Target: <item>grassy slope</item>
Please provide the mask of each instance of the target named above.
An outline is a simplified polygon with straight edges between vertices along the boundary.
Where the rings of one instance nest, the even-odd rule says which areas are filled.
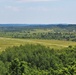
[[[69,41],[65,41],[53,40],[46,40],[32,39],[20,39],[6,38],[0,37],[0,51],[4,50],[5,48],[13,46],[17,46],[21,44],[25,44],[29,43],[34,44],[38,44],[36,43],[40,44],[51,47],[52,48],[57,48],[57,49],[69,46],[70,45],[75,46],[76,44],[76,42]]]

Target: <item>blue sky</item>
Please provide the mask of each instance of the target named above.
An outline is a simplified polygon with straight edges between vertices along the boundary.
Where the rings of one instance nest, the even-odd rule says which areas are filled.
[[[76,0],[0,0],[0,23],[4,24],[7,23],[13,23],[17,24],[16,23],[35,24],[54,24],[58,23],[56,24],[61,23],[76,23]]]

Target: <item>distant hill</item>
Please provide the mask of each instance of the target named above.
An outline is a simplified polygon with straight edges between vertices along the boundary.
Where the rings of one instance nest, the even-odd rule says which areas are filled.
[[[62,26],[67,25],[69,24],[0,24],[0,27],[9,26],[7,27],[12,26],[53,26],[62,25],[60,26],[64,25]]]
[[[29,24],[0,24],[0,27],[8,26],[6,27],[13,26],[27,26]]]

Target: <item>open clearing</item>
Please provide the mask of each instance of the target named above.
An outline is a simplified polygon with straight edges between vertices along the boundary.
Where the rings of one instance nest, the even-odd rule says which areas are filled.
[[[68,47],[70,45],[75,46],[76,44],[76,42],[69,41],[65,41],[55,40],[48,40],[34,39],[20,39],[10,38],[6,38],[0,37],[0,51],[6,50],[5,49],[5,48],[14,46],[18,46],[22,44],[22,45],[25,44],[29,43],[30,44],[41,44],[47,46],[51,48],[55,48],[60,49],[58,48]]]

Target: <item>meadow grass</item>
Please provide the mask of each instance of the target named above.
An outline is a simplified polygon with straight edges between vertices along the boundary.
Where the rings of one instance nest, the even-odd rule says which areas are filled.
[[[27,44],[39,44],[47,46],[47,47],[59,49],[61,48],[68,47],[70,45],[75,46],[76,44],[76,42],[68,41],[54,40],[50,40],[36,39],[20,39],[10,38],[6,38],[0,37],[0,51],[2,51],[6,49],[7,47],[18,46],[22,44],[22,45]]]

